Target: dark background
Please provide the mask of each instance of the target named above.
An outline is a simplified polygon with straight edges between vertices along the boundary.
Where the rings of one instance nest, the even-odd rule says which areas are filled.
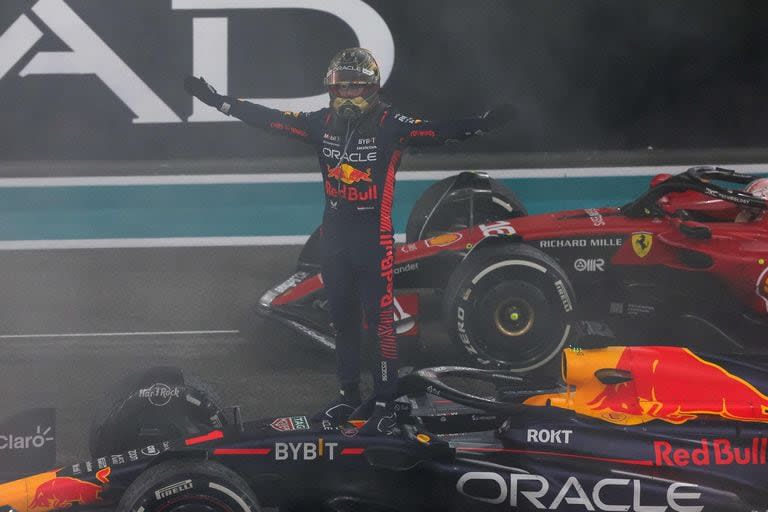
[[[461,144],[461,151],[473,153],[520,152],[550,152],[657,149],[762,148],[768,124],[768,5],[764,2],[710,0],[621,2],[589,0],[570,1],[448,0],[369,0],[388,25],[395,38],[395,68],[384,92],[403,111],[431,119],[478,113],[499,102],[512,102],[519,107],[519,121],[496,133]],[[32,0],[3,0],[0,4],[0,34],[23,13],[45,32],[45,36],[0,82],[0,161],[77,159],[98,160],[240,158],[310,155],[307,147],[233,123],[134,125],[131,112],[97,77],[68,75],[18,76],[19,71],[38,50],[66,50],[62,42],[31,12]],[[205,16],[230,15],[230,94],[248,97],[309,95],[322,93],[322,77],[330,57],[340,48],[358,44],[352,30],[340,19],[317,11],[283,10],[207,11]],[[193,105],[181,88],[182,78],[192,71],[192,11],[173,11],[169,0],[66,0],[67,4],[184,120]]]

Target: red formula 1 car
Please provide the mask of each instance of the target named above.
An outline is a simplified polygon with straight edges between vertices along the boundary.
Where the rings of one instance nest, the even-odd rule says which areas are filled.
[[[760,178],[718,168],[697,167],[675,176],[657,175],[642,195],[625,206],[559,212],[528,216],[512,192],[482,173],[463,173],[434,184],[415,204],[408,222],[406,243],[398,246],[394,270],[396,289],[396,319],[400,336],[417,335],[419,320],[425,320],[425,298],[438,298],[437,315],[453,337],[479,365],[523,372],[539,367],[556,356],[567,342],[585,342],[584,325],[619,336],[624,341],[681,344],[706,342],[708,350],[741,350],[746,344],[768,340],[768,201],[740,188]],[[295,273],[262,295],[258,312],[292,327],[325,346],[333,347],[333,337],[317,259],[319,236],[316,232],[304,247]],[[741,185],[733,190],[715,182]]]

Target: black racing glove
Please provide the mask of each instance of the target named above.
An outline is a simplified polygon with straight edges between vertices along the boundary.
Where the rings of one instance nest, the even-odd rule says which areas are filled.
[[[218,94],[213,86],[209,84],[201,77],[187,76],[184,81],[184,88],[187,93],[197,98],[205,104],[218,109],[221,109],[222,105],[225,101],[225,97]]]
[[[503,104],[495,107],[485,113],[482,117],[486,122],[486,131],[494,130],[506,124],[516,117],[516,109],[510,104]]]

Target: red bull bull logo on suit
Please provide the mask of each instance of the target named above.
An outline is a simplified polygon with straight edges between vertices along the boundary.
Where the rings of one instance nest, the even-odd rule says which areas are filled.
[[[360,182],[372,182],[371,173],[371,168],[362,171],[346,163],[343,163],[339,166],[332,168],[328,165],[328,177],[338,180],[345,184],[352,184]]]
[[[327,168],[327,178],[325,182],[326,193],[331,197],[340,197],[352,202],[361,201],[372,201],[378,199],[378,187],[374,184],[371,175],[371,168],[362,171],[346,163],[342,163],[340,166]],[[369,183],[367,189],[358,188],[358,183]],[[336,180],[337,184],[331,183],[331,180]]]

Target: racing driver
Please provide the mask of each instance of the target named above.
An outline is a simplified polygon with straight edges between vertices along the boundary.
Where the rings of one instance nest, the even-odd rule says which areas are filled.
[[[324,81],[330,96],[330,106],[314,112],[285,112],[218,94],[203,78],[189,77],[184,81],[186,91],[208,105],[251,125],[295,138],[315,146],[324,182],[325,206],[322,224],[322,277],[329,301],[330,314],[336,333],[337,374],[341,389],[339,397],[320,412],[316,417],[342,423],[360,404],[360,352],[363,318],[370,338],[376,340],[376,365],[373,371],[376,405],[360,432],[365,434],[390,433],[394,422],[393,403],[397,374],[398,351],[393,321],[393,272],[394,246],[391,214],[396,173],[406,146],[444,143],[463,139],[488,131],[505,123],[512,117],[512,108],[505,105],[473,118],[447,121],[424,121],[401,113],[380,98],[380,70],[371,52],[362,48],[348,48],[338,53],[331,61]]]
[[[748,193],[760,198],[768,200],[768,178],[759,178],[752,181],[745,187],[744,192]],[[756,219],[763,213],[762,211],[747,207],[742,207],[735,220],[738,223],[750,222]]]

